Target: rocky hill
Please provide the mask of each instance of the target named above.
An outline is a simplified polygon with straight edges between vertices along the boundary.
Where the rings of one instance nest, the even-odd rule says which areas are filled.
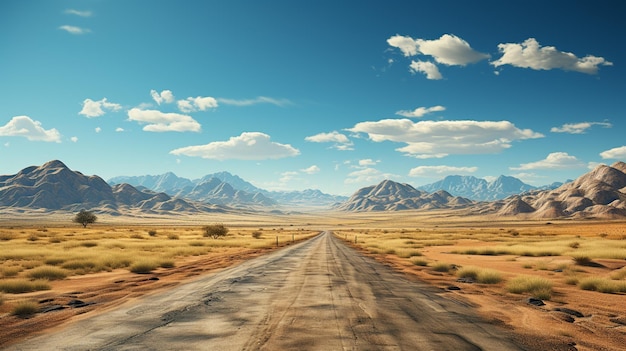
[[[495,202],[482,204],[477,207],[477,213],[491,213],[506,216],[523,214],[528,217],[535,218],[620,218],[626,216],[626,162],[616,162],[612,166],[600,165],[590,172],[553,190],[536,191],[514,196]]]
[[[524,183],[517,178],[509,176],[502,175],[493,181],[489,182],[487,180],[471,176],[450,175],[437,182],[418,187],[417,189],[423,190],[429,192],[434,192],[440,190],[444,190],[455,196],[459,196],[478,201],[487,201],[503,199],[509,196],[531,191],[537,188]],[[552,185],[551,189],[557,187]]]
[[[386,180],[376,185],[362,188],[357,191],[346,201],[337,205],[335,208],[344,211],[390,211],[414,209],[422,209],[457,208],[467,206],[473,203],[472,201],[461,197],[456,197],[443,190],[430,193],[416,189],[409,184],[399,183],[390,180]]]
[[[130,210],[153,213],[164,213],[172,211],[200,212],[213,211],[223,211],[219,207],[196,203],[172,197],[164,193],[159,193],[147,190],[142,191],[128,184],[118,184],[112,187],[99,176],[86,176],[79,172],[70,170],[65,164],[55,159],[40,166],[28,167],[13,175],[0,175],[0,207],[77,211],[81,209],[86,209],[101,213],[106,213],[118,215]]]

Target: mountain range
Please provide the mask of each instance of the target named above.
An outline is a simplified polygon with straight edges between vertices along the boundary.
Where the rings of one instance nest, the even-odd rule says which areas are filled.
[[[302,191],[269,191],[258,188],[239,177],[228,172],[220,172],[206,175],[200,179],[192,180],[176,176],[174,173],[169,172],[161,175],[131,176],[120,176],[109,179],[109,184],[127,183],[139,187],[144,187],[150,190],[164,192],[172,196],[215,204],[227,205],[233,207],[242,207],[247,208],[281,206],[316,207],[326,208],[337,202],[345,201],[348,197],[326,194],[318,190],[309,189]]]
[[[140,190],[128,184],[119,184],[111,186],[101,178],[95,175],[87,176],[79,172],[70,170],[65,164],[57,160],[53,160],[42,165],[28,167],[13,175],[0,175],[0,207],[74,211],[86,209],[101,213],[119,215],[133,211],[156,214],[174,212],[205,212],[226,211],[224,207],[172,197],[162,192],[156,192],[146,189]]]
[[[447,209],[464,209],[465,213],[478,215],[519,216],[526,218],[626,218],[626,162],[617,162],[610,166],[602,165],[576,179],[553,189],[526,189],[523,183],[511,177],[501,177],[495,181],[487,184],[487,189],[500,189],[502,193],[515,190],[520,192],[502,199],[490,201],[475,201],[440,189],[433,192],[418,189],[408,184],[385,180],[378,184],[359,189],[349,198],[325,194],[318,190],[308,190],[293,192],[269,192],[258,188],[238,177],[226,172],[212,174],[195,181],[177,177],[172,172],[163,175],[128,178],[117,177],[116,182],[125,179],[139,184],[135,185],[126,182],[110,184],[95,175],[87,176],[77,171],[73,171],[60,161],[54,160],[39,166],[30,166],[12,175],[0,175],[0,207],[29,211],[35,209],[73,211],[84,209],[115,215],[123,215],[137,212],[157,214],[240,211],[242,206],[251,209],[277,210],[277,204],[303,205],[322,204],[339,211],[383,211]],[[485,184],[470,178],[457,176],[441,182],[442,186],[466,184],[467,188],[480,189]],[[248,190],[237,189],[230,182]]]
[[[418,187],[417,189],[429,192],[434,192],[440,190],[444,190],[455,196],[459,196],[478,201],[490,201],[503,199],[509,196],[523,193],[535,190],[540,190],[555,189],[564,183],[555,183],[545,186],[537,187],[524,183],[516,177],[502,175],[490,182],[486,180],[472,176],[450,175],[439,181]]]

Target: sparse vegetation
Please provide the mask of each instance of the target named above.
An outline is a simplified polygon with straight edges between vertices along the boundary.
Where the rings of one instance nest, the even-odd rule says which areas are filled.
[[[498,271],[491,269],[482,268],[478,267],[462,267],[457,271],[456,275],[460,278],[470,278],[478,283],[489,284],[496,284],[502,281],[502,274]]]
[[[89,223],[90,224],[97,222],[97,217],[93,212],[85,210],[82,210],[74,216],[73,221],[73,222],[81,224],[85,229]]]
[[[448,263],[440,262],[436,262],[438,263],[434,263],[431,268],[435,271],[440,272],[446,272],[444,273],[450,272],[453,268],[454,266]]]
[[[535,276],[530,276],[522,275],[524,276],[519,276],[512,279],[506,284],[507,291],[517,294],[529,293],[534,297],[545,300],[550,300],[552,293],[553,283],[547,279]]]
[[[0,280],[0,291],[7,293],[18,294],[44,290],[49,290],[50,286],[47,281],[43,281],[39,280],[35,281],[31,281],[26,279],[12,279],[8,280]]]
[[[217,223],[219,224],[214,224],[205,226],[202,228],[203,232],[203,236],[208,237],[212,237],[210,238],[216,239],[227,236],[229,230],[223,224]]]
[[[142,260],[134,263],[130,266],[130,270],[132,273],[143,274],[149,273],[159,267],[159,265],[157,262],[150,260]]]
[[[34,269],[28,273],[29,278],[38,279],[57,280],[66,278],[68,274],[66,270],[53,266],[42,266]]]
[[[16,304],[13,308],[11,314],[18,317],[23,318],[27,318],[35,314],[39,311],[39,307],[37,303],[33,301],[27,301],[21,301]]]
[[[626,281],[618,281],[600,277],[589,277],[583,279],[579,281],[578,286],[580,289],[585,290],[597,291],[603,293],[626,293]]]

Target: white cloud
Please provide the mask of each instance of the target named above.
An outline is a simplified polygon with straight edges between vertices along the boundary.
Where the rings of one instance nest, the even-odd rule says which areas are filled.
[[[512,123],[508,121],[477,121],[467,120],[445,121],[424,121],[414,122],[408,119],[387,119],[373,122],[362,122],[347,130],[356,133],[366,133],[371,140],[377,142],[390,141],[408,144],[396,150],[411,156],[419,158],[437,158],[444,157],[450,154],[475,154],[496,153],[511,147],[512,141],[539,138],[544,136],[529,129],[519,129]]]
[[[344,181],[344,183],[349,184],[363,183],[366,184],[376,183],[381,181],[385,179],[395,178],[396,176],[392,174],[387,173],[383,173],[376,169],[372,168],[365,168],[349,173],[347,177]]]
[[[0,136],[19,136],[24,137],[31,141],[55,142],[60,143],[61,141],[61,135],[55,128],[46,130],[42,127],[40,122],[32,120],[29,116],[15,116],[5,125],[0,127]]]
[[[90,29],[73,26],[67,25],[62,25],[64,26],[60,26],[59,29],[63,30],[71,34],[78,35],[85,34],[91,32]]]
[[[134,108],[128,111],[129,120],[147,124],[143,129],[144,131],[157,132],[165,132],[169,131],[182,132],[190,131],[197,132],[201,131],[201,125],[195,120],[192,117],[175,113],[166,113],[155,110],[142,110],[138,108]]]
[[[203,145],[190,146],[176,149],[169,152],[170,154],[177,155],[183,155],[208,159],[224,160],[228,159],[251,160],[255,160],[276,159],[300,155],[300,151],[288,144],[282,144],[270,141],[270,136],[260,132],[244,132],[240,136],[232,137],[227,141],[218,141]]]
[[[299,170],[304,173],[311,174],[315,174],[319,172],[320,172],[320,168],[316,165],[313,165],[307,168]]]
[[[297,177],[299,173],[295,171],[289,171],[281,173],[281,178],[278,180],[282,183],[287,183],[293,180]]]
[[[89,118],[93,117],[97,117],[101,116],[105,114],[104,110],[113,111],[119,111],[122,107],[120,104],[107,102],[107,98],[103,98],[102,100],[96,101],[89,99],[84,99],[82,110],[78,113]]]
[[[96,133],[100,133],[102,130],[102,128],[100,127],[96,127],[95,130]]]
[[[618,147],[607,150],[600,153],[600,156],[604,159],[619,159],[623,160],[626,159],[626,146],[620,146],[622,147]]]
[[[170,103],[174,102],[175,99],[173,93],[169,90],[164,90],[159,93],[155,90],[151,90],[150,92],[151,96],[155,102],[159,105],[161,105],[161,103]]]
[[[431,62],[419,61],[412,61],[410,65],[410,69],[411,73],[421,73],[425,74],[427,79],[432,80],[439,80],[443,78],[437,66]]]
[[[554,46],[541,46],[536,39],[530,38],[521,43],[503,43],[498,45],[499,51],[504,55],[497,60],[490,62],[493,66],[498,67],[504,65],[511,65],[515,67],[528,68],[536,70],[543,70],[560,69],[568,71],[574,71],[589,74],[596,74],[600,66],[610,66],[613,64],[603,58],[590,55],[580,58],[572,53],[557,50]]]
[[[476,172],[478,168],[476,167],[460,167],[440,165],[441,166],[420,166],[413,168],[409,171],[409,176],[414,177],[428,177],[448,175],[467,174]]]
[[[381,161],[375,161],[371,159],[363,159],[358,161],[359,166],[364,167],[374,166],[380,162]]]
[[[468,42],[454,35],[448,34],[444,34],[438,39],[433,40],[415,39],[405,36],[396,35],[386,40],[390,46],[399,48],[406,57],[412,56],[423,55],[432,56],[437,63],[448,65],[457,65],[464,66],[470,63],[474,63],[489,58],[488,54],[481,53],[472,49]]]
[[[209,109],[218,107],[218,103],[216,99],[212,97],[201,97],[199,96],[194,98],[189,96],[186,100],[179,100],[177,103],[178,107],[181,112],[188,113],[198,111],[204,111]]]
[[[613,124],[605,122],[583,122],[579,123],[565,124],[560,127],[555,127],[551,128],[551,132],[558,133],[581,134],[585,134],[586,130],[590,128],[594,125],[599,125],[605,128],[611,128]]]
[[[117,132],[124,132],[124,129],[120,127],[119,127],[114,130]]]
[[[87,10],[83,11],[74,9],[68,9],[64,11],[65,13],[82,17],[88,17],[92,16],[92,12]]]
[[[510,167],[511,170],[528,170],[547,169],[551,170],[560,169],[573,169],[578,168],[585,167],[585,164],[577,159],[575,156],[572,156],[565,152],[555,152],[550,154],[544,159],[539,161],[523,164],[518,167]]]
[[[418,118],[422,117],[427,114],[434,112],[438,112],[445,111],[445,107],[437,105],[438,106],[428,107],[429,108],[423,107],[419,107],[411,111],[407,110],[401,110],[396,112],[397,115],[400,115],[406,117],[413,117]]]
[[[321,133],[311,136],[305,137],[305,141],[320,143],[326,143],[328,142],[335,143],[334,148],[341,150],[352,150],[353,143],[349,139],[347,136],[336,131],[328,133]]]
[[[278,99],[260,96],[253,99],[239,99],[218,98],[217,100],[218,102],[226,105],[243,106],[247,106],[266,103],[271,104],[278,106],[283,106],[292,104],[290,100],[284,99]]]
[[[70,138],[71,141],[75,143],[78,141],[78,137],[74,136]]]

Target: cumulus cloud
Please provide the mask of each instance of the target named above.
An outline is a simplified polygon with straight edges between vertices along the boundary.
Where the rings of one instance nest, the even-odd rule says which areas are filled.
[[[80,35],[85,34],[90,32],[90,29],[78,27],[77,26],[63,25],[64,26],[60,26],[59,29],[63,30],[71,34],[78,35]]]
[[[68,9],[64,11],[65,13],[82,17],[90,17],[92,16],[92,12],[87,10],[82,11],[80,10],[72,9]]]
[[[388,173],[384,173],[374,168],[368,167],[349,173],[343,183],[350,184],[364,183],[367,184],[376,183],[386,179],[394,178],[398,177],[396,175]]]
[[[243,106],[247,106],[259,104],[272,104],[278,106],[283,106],[292,104],[290,100],[284,99],[279,99],[261,96],[251,99],[239,99],[217,98],[218,102],[226,105]]]
[[[75,143],[78,141],[78,137],[74,136],[70,138],[71,141]]]
[[[438,106],[428,107],[429,108],[423,107],[419,107],[411,111],[407,110],[401,110],[396,112],[397,115],[400,115],[406,117],[413,117],[418,118],[422,117],[427,114],[434,112],[438,112],[445,111],[445,107],[437,105]]]
[[[374,166],[380,162],[381,161],[375,161],[371,159],[362,159],[358,161],[358,165],[361,167],[367,167]]]
[[[201,97],[199,96],[194,98],[189,96],[186,100],[179,100],[177,103],[178,107],[181,112],[187,113],[199,111],[204,111],[209,109],[218,107],[218,103],[216,99],[212,97]]]
[[[432,80],[441,80],[443,77],[440,72],[437,66],[431,62],[423,61],[412,61],[410,65],[410,69],[411,73],[421,73],[425,74],[427,79]]]
[[[336,143],[333,147],[339,150],[352,150],[353,143],[349,139],[346,135],[343,134],[336,131],[333,131],[329,133],[321,133],[311,136],[305,137],[305,141],[320,143]]]
[[[164,90],[160,93],[155,90],[151,90],[150,93],[153,100],[159,105],[163,103],[173,103],[175,99],[173,93],[169,90]]]
[[[320,172],[320,168],[316,165],[313,165],[307,168],[299,170],[304,173],[311,174],[315,174],[319,172]]]
[[[100,133],[102,130],[102,128],[101,127],[97,127],[94,129],[96,133]]]
[[[89,118],[101,116],[105,114],[105,110],[112,111],[119,111],[122,107],[120,104],[108,102],[106,97],[98,101],[96,101],[89,99],[85,99],[83,102],[83,106],[79,114],[83,115]]]
[[[604,159],[618,159],[622,160],[626,159],[626,146],[620,146],[622,147],[618,147],[607,150],[600,153],[600,156]]]
[[[560,127],[555,127],[551,128],[551,132],[558,133],[581,134],[583,134],[594,125],[598,125],[607,128],[611,128],[613,124],[606,122],[583,122],[579,123],[565,124]]]
[[[511,170],[525,170],[548,169],[552,170],[559,169],[573,169],[578,168],[585,167],[585,164],[577,159],[575,156],[572,156],[565,152],[555,152],[550,154],[544,159],[539,161],[523,164],[518,167],[510,167]]]
[[[378,121],[359,123],[347,130],[356,133],[366,133],[370,140],[377,142],[390,141],[403,143],[407,145],[395,150],[417,158],[437,158],[444,157],[450,154],[475,154],[496,153],[511,147],[512,141],[539,138],[544,136],[529,129],[519,129],[512,123],[508,121],[478,121],[466,120],[444,121],[424,121],[414,122],[408,119],[386,119]]]
[[[114,130],[117,132],[124,132],[125,130],[123,128],[119,127]]]
[[[503,54],[501,58],[491,62],[493,66],[497,67],[505,65],[510,65],[515,67],[526,68],[537,70],[543,70],[560,69],[568,71],[574,71],[589,74],[596,74],[600,66],[611,66],[612,63],[603,58],[590,55],[580,58],[572,53],[560,51],[553,46],[546,46],[542,47],[535,38],[530,38],[521,43],[502,43],[498,45],[499,51]]]
[[[190,116],[174,113],[166,113],[156,110],[144,110],[137,108],[133,108],[128,113],[129,120],[138,122],[147,125],[143,127],[143,131],[158,132],[169,132],[167,131],[184,132],[188,131],[199,132],[201,129],[201,125]]]
[[[413,56],[424,55],[433,57],[437,63],[448,65],[455,65],[464,66],[470,63],[474,63],[489,58],[488,54],[481,53],[472,49],[468,42],[454,35],[448,34],[444,34],[438,39],[433,40],[419,39],[414,39],[410,37],[397,35],[391,37],[386,41],[389,45],[400,49],[406,57]]]
[[[460,167],[440,165],[441,166],[420,166],[413,168],[409,171],[409,176],[414,177],[427,177],[447,175],[466,174],[473,173],[477,171],[478,167]]]
[[[203,145],[190,146],[176,149],[169,152],[170,154],[177,155],[183,155],[208,159],[224,160],[228,159],[249,160],[254,160],[277,159],[296,156],[300,154],[300,151],[288,144],[282,144],[271,141],[269,135],[259,132],[245,132],[238,136],[232,137],[227,141],[218,141]]]
[[[61,134],[55,128],[47,130],[42,127],[40,122],[32,120],[29,116],[15,116],[5,125],[0,127],[0,136],[17,136],[24,137],[31,141],[55,142],[60,143],[61,141]]]

